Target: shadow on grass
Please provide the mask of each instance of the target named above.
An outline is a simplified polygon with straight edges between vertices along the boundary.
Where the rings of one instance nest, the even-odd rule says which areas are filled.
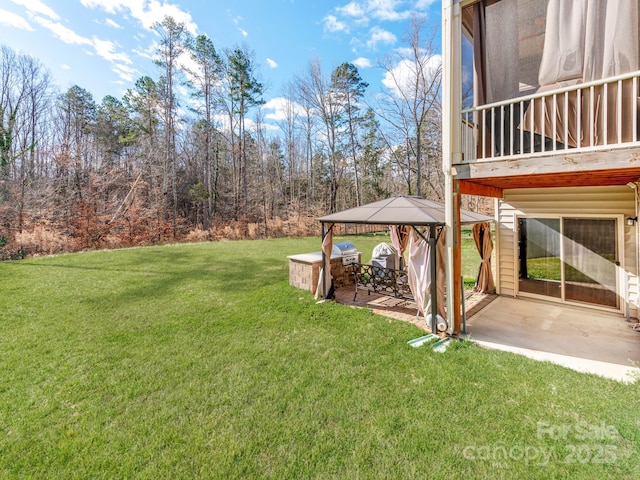
[[[213,305],[225,303],[252,293],[258,288],[286,280],[288,272],[286,259],[273,256],[224,256],[203,249],[186,252],[180,249],[141,249],[127,252],[125,256],[112,254],[112,260],[92,257],[90,261],[81,262],[80,256],[71,256],[60,259],[49,258],[42,261],[30,261],[13,264],[18,268],[28,270],[42,270],[37,276],[42,279],[43,284],[36,294],[40,296],[56,289],[74,291],[72,300],[75,305],[83,304],[95,309],[98,314],[100,309],[125,309],[129,306],[141,306],[150,301],[172,308],[183,303],[188,310],[190,302],[200,304],[209,300]]]

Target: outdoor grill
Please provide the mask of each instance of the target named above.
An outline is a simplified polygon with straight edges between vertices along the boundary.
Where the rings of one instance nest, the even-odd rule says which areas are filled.
[[[338,242],[333,244],[332,251],[332,258],[341,257],[343,266],[350,265],[355,263],[359,263],[360,252],[356,248],[353,243],[349,242]]]
[[[394,247],[383,242],[377,245],[374,249],[372,253],[372,265],[375,266],[391,269],[399,269],[398,258],[398,254]]]

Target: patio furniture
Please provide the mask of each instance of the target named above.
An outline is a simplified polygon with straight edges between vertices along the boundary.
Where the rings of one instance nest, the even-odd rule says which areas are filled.
[[[412,301],[415,301],[410,289],[408,279],[407,271],[398,270],[374,265],[355,263],[352,265],[355,285],[355,291],[353,301],[355,301],[359,290],[367,291],[367,294],[375,293],[381,295]]]

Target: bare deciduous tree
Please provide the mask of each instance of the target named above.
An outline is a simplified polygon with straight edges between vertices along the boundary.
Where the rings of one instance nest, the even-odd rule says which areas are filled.
[[[427,38],[423,40],[423,33],[425,26],[425,18],[414,17],[404,39],[408,48],[398,50],[379,64],[385,70],[385,84],[390,92],[379,99],[380,107],[376,110],[384,121],[391,127],[392,133],[388,140],[390,145],[404,145],[407,160],[406,164],[410,193],[412,188],[411,173],[415,169],[415,191],[420,197],[423,193],[422,184],[426,180],[435,195],[439,195],[441,188],[431,183],[431,168],[436,167],[434,160],[426,152],[425,144],[433,140],[432,131],[427,128],[430,121],[440,113],[439,99],[441,79],[441,68],[440,57],[436,52],[435,43],[436,29],[432,30]],[[426,164],[426,173],[422,170]]]

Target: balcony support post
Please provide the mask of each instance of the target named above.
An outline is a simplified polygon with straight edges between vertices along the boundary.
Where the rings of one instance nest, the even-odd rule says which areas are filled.
[[[445,179],[446,248],[446,308],[450,334],[459,335],[461,328],[461,299],[462,291],[460,279],[461,273],[460,225],[460,196],[457,183],[454,179],[453,165],[461,163],[462,151],[460,120],[462,108],[462,70],[461,49],[462,30],[461,11],[459,0],[443,0],[442,22],[442,71],[443,103],[442,138],[443,168]]]

